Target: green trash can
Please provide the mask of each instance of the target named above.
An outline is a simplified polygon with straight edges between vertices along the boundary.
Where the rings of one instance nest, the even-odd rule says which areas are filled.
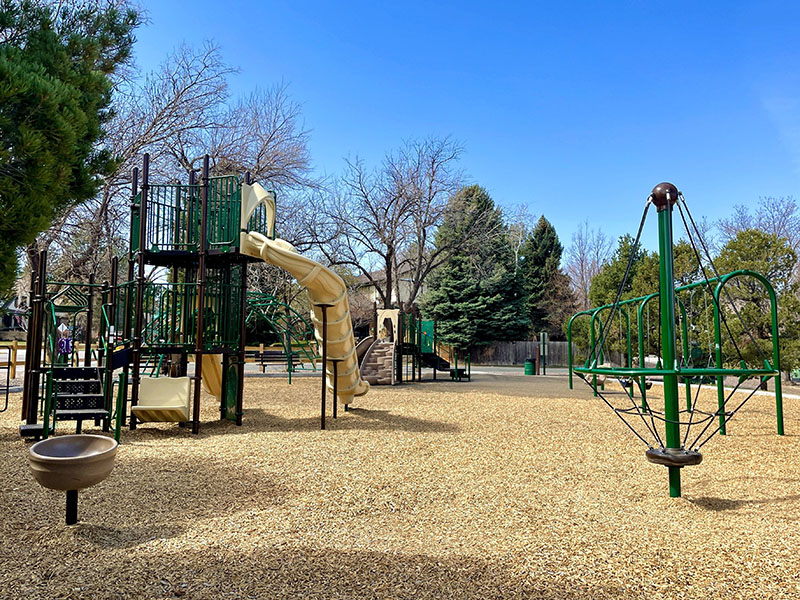
[[[525,360],[524,367],[524,375],[536,375],[536,358],[532,357]]]

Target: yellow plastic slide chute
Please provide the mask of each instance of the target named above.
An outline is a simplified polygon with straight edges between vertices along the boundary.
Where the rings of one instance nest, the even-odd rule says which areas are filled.
[[[311,315],[317,341],[322,342],[322,311],[315,305],[322,304],[331,305],[327,310],[327,340],[328,358],[341,360],[337,369],[337,391],[340,402],[350,404],[353,397],[365,394],[369,389],[369,383],[361,379],[345,283],[339,276],[319,263],[299,254],[290,243],[280,239],[273,240],[257,232],[242,233],[240,251],[245,254],[258,257],[287,271],[303,286],[307,288],[313,308]],[[333,369],[326,365],[327,384],[329,389],[333,388]]]
[[[204,389],[210,394],[216,396],[218,400],[221,398],[222,390],[222,354],[203,354],[202,359],[202,380]]]

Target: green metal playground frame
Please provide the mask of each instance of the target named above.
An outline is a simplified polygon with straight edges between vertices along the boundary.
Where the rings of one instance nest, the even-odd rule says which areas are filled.
[[[573,372],[591,374],[593,378],[592,385],[597,395],[597,374],[640,378],[643,409],[646,402],[646,377],[672,374],[681,377],[685,386],[687,410],[691,408],[691,379],[704,376],[715,377],[719,408],[724,409],[724,376],[757,376],[766,379],[774,378],[778,434],[783,435],[784,431],[777,306],[777,297],[773,287],[763,275],[751,270],[742,269],[675,288],[676,300],[681,313],[681,342],[684,359],[690,355],[687,311],[684,302],[677,297],[677,293],[717,284],[713,289],[714,300],[712,304],[714,327],[715,366],[706,368],[681,366],[676,363],[675,369],[632,367],[632,350],[631,321],[627,306],[636,306],[636,320],[639,364],[644,366],[645,354],[645,334],[643,313],[648,303],[660,296],[658,292],[621,301],[618,306],[626,322],[626,367],[605,368],[597,365],[604,359],[604,347],[596,347],[598,319],[602,312],[613,309],[614,304],[607,304],[596,308],[578,312],[569,319],[567,327],[569,386],[573,390]],[[723,360],[719,304],[725,284],[736,277],[751,277],[761,283],[769,294],[772,343],[772,362],[766,361],[763,369],[725,367]],[[573,322],[580,316],[590,316],[590,354],[582,367],[574,368],[573,337]],[[726,420],[723,412],[719,414],[720,434],[726,435]],[[635,395],[635,386],[631,393]]]
[[[681,496],[680,470],[683,466],[698,464],[702,458],[699,452],[684,447],[681,440],[678,389],[680,380],[685,386],[688,412],[692,412],[691,381],[697,378],[710,377],[716,380],[718,407],[716,412],[719,434],[726,434],[726,423],[734,415],[725,412],[724,376],[736,376],[740,382],[757,376],[762,383],[774,378],[778,435],[784,434],[777,296],[771,283],[760,273],[745,269],[714,277],[705,276],[702,280],[681,286],[675,287],[672,218],[673,208],[682,197],[674,185],[664,183],[656,186],[648,200],[636,240],[637,245],[650,203],[657,207],[659,234],[659,292],[620,301],[621,287],[615,302],[577,313],[570,318],[567,325],[569,388],[573,389],[573,373],[590,377],[594,395],[598,395],[598,375],[630,378],[639,382],[642,397],[641,414],[649,411],[646,397],[647,377],[661,377],[664,383],[664,407],[663,416],[666,444],[659,452],[666,462],[651,459],[652,445],[647,459],[668,466],[670,496]],[[753,278],[764,287],[769,297],[772,351],[772,359],[763,358],[763,368],[750,368],[741,360],[739,367],[726,366],[723,355],[721,328],[721,296],[727,284],[737,278]],[[692,292],[703,286],[712,293],[713,321],[714,366],[697,367],[688,365],[690,354],[686,306],[676,294],[686,291]],[[617,367],[603,365],[606,337],[600,317],[604,311],[611,311],[605,325],[609,327],[618,309],[620,322],[625,319],[626,366]],[[656,368],[645,367],[645,335],[643,314],[648,303],[657,297],[659,301],[660,325],[660,359]],[[575,367],[573,352],[573,325],[578,317],[590,317],[589,332],[590,352],[583,366]],[[636,307],[639,367],[632,367],[631,307]],[[684,364],[680,364],[676,347],[676,304],[681,313],[681,339]],[[634,398],[635,384],[629,392],[623,387],[630,398]],[[678,206],[684,219],[683,208]]]

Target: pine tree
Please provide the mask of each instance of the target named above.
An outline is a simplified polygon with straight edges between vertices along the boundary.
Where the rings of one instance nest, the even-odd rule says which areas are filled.
[[[46,229],[61,209],[89,198],[97,191],[98,178],[110,170],[113,158],[107,152],[96,147],[103,135],[102,125],[110,118],[111,84],[110,75],[128,59],[134,39],[132,32],[140,20],[136,12],[92,3],[79,4],[59,3],[58,13],[44,2],[0,0],[0,107],[0,290],[8,290],[16,274],[18,247],[30,243],[40,231]]]
[[[437,319],[437,332],[442,341],[462,349],[488,344],[492,341],[521,339],[527,333],[528,323],[525,311],[525,297],[515,263],[512,249],[504,233],[502,214],[486,191],[478,186],[470,186],[459,191],[451,204],[459,210],[449,211],[437,234],[437,244],[449,243],[453,236],[459,236],[470,230],[474,219],[487,219],[484,229],[493,233],[479,240],[473,240],[460,251],[452,255],[433,275],[429,289],[421,304],[426,317]]]
[[[569,285],[569,279],[560,269],[563,247],[552,224],[542,215],[521,250],[521,269],[526,287],[528,307],[532,333],[547,331],[552,339],[557,339],[563,335],[562,326],[565,319],[574,312],[575,304],[574,296]]]
[[[624,278],[625,271],[633,251],[634,238],[628,234],[619,237],[618,246],[611,260],[603,266],[599,273],[592,279],[589,296],[591,306],[598,307],[602,305],[613,303]],[[647,256],[647,252],[639,247],[634,255],[629,274],[622,291],[622,299],[629,297],[633,288],[633,283],[638,268]]]

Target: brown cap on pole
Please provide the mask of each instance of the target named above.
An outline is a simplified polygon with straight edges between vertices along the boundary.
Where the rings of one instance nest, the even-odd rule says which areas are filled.
[[[673,205],[677,202],[679,192],[676,186],[671,183],[663,182],[654,187],[651,193],[650,199],[657,208],[658,211],[663,210]]]

